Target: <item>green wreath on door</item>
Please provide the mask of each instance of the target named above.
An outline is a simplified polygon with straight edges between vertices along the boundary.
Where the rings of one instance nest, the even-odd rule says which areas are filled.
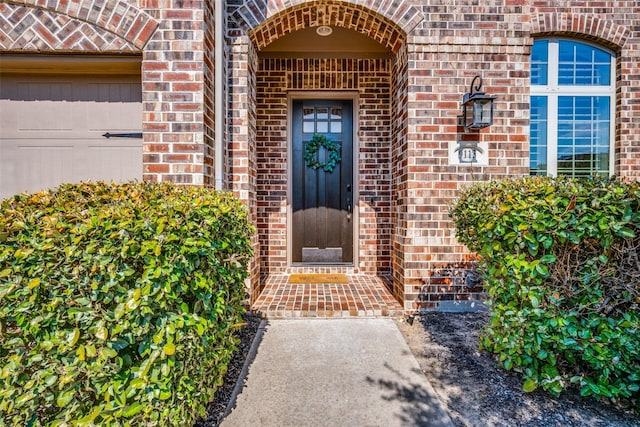
[[[332,172],[336,166],[340,163],[341,159],[340,153],[341,151],[341,145],[332,141],[327,136],[315,133],[312,138],[311,141],[307,142],[305,147],[304,158],[307,166],[315,170],[320,169],[324,170],[326,172]],[[324,147],[328,153],[328,160],[325,162],[320,162],[317,157],[320,147]]]

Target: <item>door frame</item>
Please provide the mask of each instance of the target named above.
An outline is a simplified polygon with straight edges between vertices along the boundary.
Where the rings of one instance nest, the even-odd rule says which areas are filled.
[[[352,138],[353,160],[353,230],[353,263],[345,263],[327,264],[328,267],[332,265],[356,268],[359,264],[359,138],[359,93],[355,91],[327,90],[323,91],[288,91],[287,108],[287,209],[286,215],[287,219],[287,266],[313,266],[313,263],[292,263],[293,237],[292,186],[293,175],[293,158],[292,154],[293,150],[293,101],[302,99],[319,100],[350,100],[353,104],[352,109],[353,133]]]

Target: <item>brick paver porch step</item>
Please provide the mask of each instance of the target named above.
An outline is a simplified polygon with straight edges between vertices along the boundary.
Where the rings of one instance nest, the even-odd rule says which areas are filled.
[[[349,284],[288,284],[288,274],[271,275],[266,278],[263,291],[252,306],[253,310],[270,319],[310,317],[326,318],[365,317],[387,317],[402,316],[403,308],[393,296],[388,288],[384,278],[366,275],[349,275]]]

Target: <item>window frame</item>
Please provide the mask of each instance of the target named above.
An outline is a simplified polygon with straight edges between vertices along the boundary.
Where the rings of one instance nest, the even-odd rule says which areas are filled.
[[[544,41],[548,42],[547,60],[548,60],[547,85],[538,85],[530,84],[530,97],[539,96],[547,96],[547,167],[546,172],[547,176],[557,176],[558,156],[558,102],[560,96],[608,96],[610,100],[609,153],[608,177],[614,175],[616,121],[616,102],[617,78],[616,69],[617,57],[616,52],[601,45],[580,39],[565,37],[543,37],[534,39],[534,43]],[[559,41],[565,41],[583,44],[603,51],[609,54],[611,59],[610,68],[610,82],[608,86],[598,85],[559,85]],[[529,165],[531,170],[531,156]]]

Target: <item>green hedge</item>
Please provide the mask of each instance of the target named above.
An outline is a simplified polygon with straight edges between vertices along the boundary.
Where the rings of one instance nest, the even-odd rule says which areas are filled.
[[[0,210],[0,425],[88,426],[93,425],[188,425],[203,414],[221,380],[237,342],[230,332],[242,317],[248,261],[251,255],[250,238],[253,232],[242,204],[229,195],[201,188],[144,183],[112,184],[88,183],[62,186],[49,192],[17,196],[3,201]]]
[[[640,383],[640,184],[597,180],[581,180],[529,177],[527,178],[481,183],[463,190],[451,213],[457,228],[457,238],[481,256],[491,307],[491,319],[481,342],[483,348],[498,354],[505,368],[523,373],[525,390],[530,391],[540,386],[556,395],[575,382],[582,394],[602,396],[638,405]]]

